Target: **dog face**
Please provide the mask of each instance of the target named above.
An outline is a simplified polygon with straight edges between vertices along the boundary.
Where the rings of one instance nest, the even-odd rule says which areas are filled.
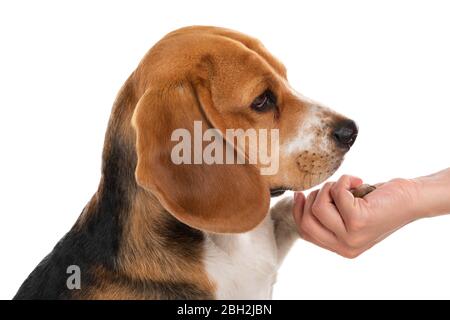
[[[151,49],[133,75],[140,98],[133,115],[133,125],[136,132],[136,146],[138,158],[136,177],[138,184],[151,191],[165,207],[181,221],[197,228],[215,232],[240,232],[249,230],[261,221],[268,209],[270,192],[276,194],[286,190],[305,190],[322,182],[336,171],[357,136],[357,128],[354,122],[296,93],[288,83],[284,66],[266,50],[258,40],[230,30],[211,27],[189,27],[170,33]],[[254,163],[236,164],[174,164],[170,156],[175,144],[172,140],[174,130],[182,128],[189,132],[195,132],[195,121],[203,123],[201,129],[202,134],[209,128],[216,128],[225,142],[221,147],[224,154],[229,151],[229,144],[233,145],[236,156],[241,155],[248,159],[251,152],[251,146],[245,144],[245,140],[236,141],[223,134],[229,129],[255,130],[259,132],[277,132],[265,144],[258,140],[256,144],[257,154],[265,154],[278,163],[270,174],[262,175],[262,170],[269,165],[258,157]]]

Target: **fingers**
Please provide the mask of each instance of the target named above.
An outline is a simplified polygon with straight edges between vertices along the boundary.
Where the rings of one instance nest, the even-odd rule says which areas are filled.
[[[296,220],[301,235],[303,239],[315,244],[327,250],[335,252],[340,255],[347,258],[355,258],[366,250],[348,247],[336,237],[334,233],[327,229],[312,213],[312,209],[318,198],[320,191],[315,191],[310,193],[304,204],[303,212],[300,220]]]
[[[331,248],[335,247],[337,243],[337,240],[334,234],[321,224],[317,218],[312,214],[312,207],[318,195],[319,191],[317,190],[310,193],[307,198],[304,207],[302,219],[298,223],[299,229],[301,234],[305,234],[315,242],[331,250]]]
[[[338,182],[325,184],[322,189],[311,192],[306,199],[303,193],[296,193],[295,197],[294,212],[294,217],[300,234],[302,238],[328,250],[333,251],[344,257],[353,258],[359,255],[377,243],[368,231],[367,222],[364,218],[366,215],[361,213],[363,199],[355,199],[350,190],[358,187],[362,185],[362,180],[358,178],[350,176],[343,176]]]
[[[293,213],[294,219],[297,225],[299,225],[299,220],[300,222],[303,216],[304,208],[304,207],[306,199],[304,194],[301,192],[295,192],[294,195],[294,202]]]
[[[319,192],[312,207],[312,213],[320,222],[323,225],[329,230],[339,237],[341,237],[346,234],[346,230],[344,222],[334,203],[330,193],[330,190],[335,183],[326,183],[323,187]]]
[[[355,208],[355,199],[353,195],[349,190],[359,187],[364,182],[359,178],[347,175],[344,175],[331,187],[330,192],[332,198],[334,202],[344,221],[347,222],[348,217],[352,214]]]

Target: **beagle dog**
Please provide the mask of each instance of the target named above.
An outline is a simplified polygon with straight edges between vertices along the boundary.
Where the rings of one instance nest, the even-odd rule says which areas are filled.
[[[268,52],[258,40],[235,31],[216,27],[195,26],[180,29],[170,33],[151,48],[120,90],[113,107],[105,139],[102,161],[102,175],[98,190],[85,207],[74,226],[32,272],[17,292],[15,299],[270,299],[280,264],[298,236],[292,214],[293,199],[285,198],[269,210],[270,198],[289,190],[306,190],[322,182],[335,172],[357,137],[357,128],[354,122],[300,95],[289,85],[284,65]],[[191,133],[199,120],[202,124],[202,132],[212,128],[222,133],[231,128],[276,130],[279,149],[277,171],[269,175],[261,175],[262,162],[225,164],[211,163],[175,164],[170,156],[176,143],[172,138],[173,131],[181,128]],[[76,289],[69,285],[70,266],[79,269],[80,283]],[[218,137],[229,147],[226,135]],[[240,150],[247,157],[247,150]]]

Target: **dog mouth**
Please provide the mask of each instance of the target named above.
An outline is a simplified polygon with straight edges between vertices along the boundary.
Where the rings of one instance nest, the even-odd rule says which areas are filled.
[[[276,188],[272,188],[270,189],[270,193],[271,197],[276,197],[280,196],[286,192],[293,189],[286,187],[278,187]]]
[[[302,191],[307,190],[325,181],[337,171],[344,159],[344,154],[339,152],[304,151],[298,155],[296,159],[296,165],[298,172],[297,174],[292,174],[292,177],[296,176],[296,180],[282,182],[270,188],[270,196],[273,198],[281,196],[287,191]]]

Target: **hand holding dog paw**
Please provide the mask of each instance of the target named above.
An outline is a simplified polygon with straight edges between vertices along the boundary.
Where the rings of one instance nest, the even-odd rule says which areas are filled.
[[[350,176],[343,176],[337,182],[325,184],[322,189],[311,192],[306,199],[300,192],[296,194],[293,214],[300,234],[304,239],[349,258],[356,257],[386,237],[399,228],[419,217],[417,202],[419,197],[418,183],[414,180],[396,179],[386,183],[380,184],[375,187],[364,185],[361,179]]]

